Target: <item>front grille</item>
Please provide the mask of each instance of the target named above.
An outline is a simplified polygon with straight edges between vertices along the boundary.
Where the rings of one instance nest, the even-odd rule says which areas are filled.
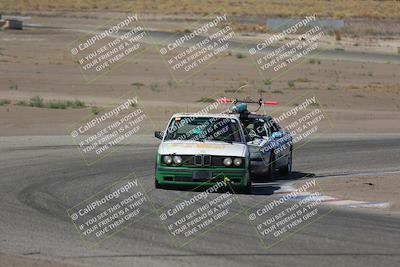
[[[197,155],[193,157],[195,157],[195,166],[202,166],[202,156],[201,155]]]
[[[211,164],[211,156],[209,155],[203,155],[203,166],[210,166]]]
[[[194,166],[195,164],[195,157],[191,155],[184,155],[180,156],[182,157],[182,165],[187,166]]]
[[[227,167],[223,164],[223,160],[227,157],[223,156],[202,155],[180,155],[182,158],[182,166],[189,167]],[[233,167],[243,167],[244,161],[243,162],[241,166],[230,166]],[[231,157],[233,161],[233,159],[235,157]]]
[[[211,165],[214,166],[224,166],[223,161],[226,158],[224,157],[218,156],[214,156],[213,158],[212,156],[212,161]]]

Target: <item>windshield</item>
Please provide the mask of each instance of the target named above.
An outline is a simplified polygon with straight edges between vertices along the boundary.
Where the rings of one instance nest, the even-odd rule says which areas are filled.
[[[240,137],[238,121],[234,119],[228,118],[202,117],[177,117],[172,119],[168,127],[166,135],[164,140],[186,140],[203,141],[208,140],[230,142],[242,142]]]

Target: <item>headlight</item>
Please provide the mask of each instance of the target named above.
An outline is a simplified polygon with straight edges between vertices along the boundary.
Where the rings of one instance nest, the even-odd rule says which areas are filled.
[[[178,165],[182,163],[182,157],[180,156],[173,156],[173,162]]]
[[[228,157],[223,160],[223,164],[226,166],[230,166],[232,163],[232,159]]]
[[[236,158],[233,160],[233,164],[236,166],[240,166],[242,163],[242,159],[240,158]]]
[[[163,156],[163,161],[164,163],[169,165],[170,164],[171,164],[173,160],[171,156],[167,155],[165,156]]]

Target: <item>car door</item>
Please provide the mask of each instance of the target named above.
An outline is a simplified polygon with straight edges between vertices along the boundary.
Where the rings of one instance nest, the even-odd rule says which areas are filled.
[[[270,141],[273,145],[274,149],[276,163],[276,167],[280,167],[286,165],[287,163],[287,157],[290,151],[290,136],[288,136],[288,133],[283,130],[279,125],[272,120],[272,118],[269,118],[267,123],[269,130],[269,137]]]
[[[265,123],[263,119],[254,118],[245,121],[243,127],[246,138],[247,144],[250,150],[251,160],[255,160],[257,161],[261,160],[265,160],[269,163],[269,151],[262,150],[267,142],[268,134],[266,126],[265,128]]]

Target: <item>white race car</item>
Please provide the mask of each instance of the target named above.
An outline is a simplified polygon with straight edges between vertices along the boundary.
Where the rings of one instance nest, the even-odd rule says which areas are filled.
[[[251,189],[251,178],[265,181],[274,176],[276,171],[279,170],[287,174],[291,172],[292,160],[292,147],[290,134],[282,130],[269,116],[253,114],[248,112],[214,114],[207,114],[185,113],[173,115],[165,131],[156,131],[154,136],[162,140],[156,155],[155,180],[155,188],[165,188],[173,186],[187,187],[208,186],[213,186],[216,182],[229,181],[230,185],[235,191],[249,193]]]

